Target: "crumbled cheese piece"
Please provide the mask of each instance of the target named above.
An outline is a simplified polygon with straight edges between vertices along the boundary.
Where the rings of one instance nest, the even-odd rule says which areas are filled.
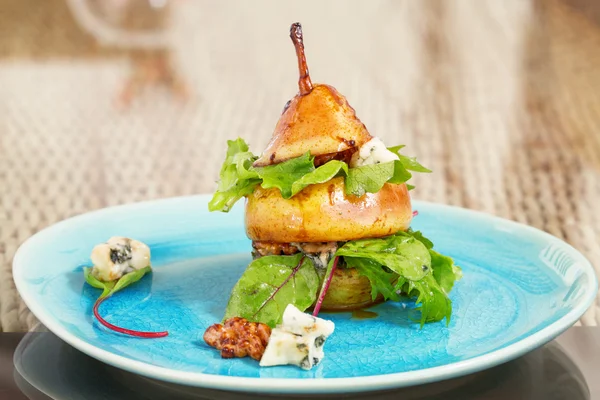
[[[103,281],[110,281],[118,279],[123,275],[130,272],[150,266],[150,250],[147,245],[139,241],[123,237],[112,237],[105,243],[99,244],[95,246],[91,254],[91,259],[94,266],[91,273],[97,278]]]
[[[371,165],[393,161],[399,159],[398,155],[388,150],[383,142],[378,138],[375,137],[361,146],[358,151],[354,153],[350,163],[350,167],[357,167],[367,165]]]
[[[326,340],[333,332],[336,325],[332,322],[303,313],[290,303],[284,311],[282,324],[272,330],[267,346],[260,362],[260,366],[295,365],[307,370],[320,363],[324,356],[323,346]]]
[[[313,263],[316,268],[326,270],[330,260],[334,255],[338,248],[338,243],[334,242],[314,243],[309,242],[307,243],[290,243],[297,248],[309,258]]]

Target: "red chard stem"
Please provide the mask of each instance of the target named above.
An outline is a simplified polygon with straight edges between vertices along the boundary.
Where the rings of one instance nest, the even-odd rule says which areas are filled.
[[[333,276],[338,264],[339,257],[335,257],[332,268],[328,277],[327,277],[320,294],[316,304],[312,315],[316,317],[318,314],[320,310],[322,303],[330,285]]]
[[[119,333],[136,337],[145,338],[157,338],[165,337],[169,334],[167,331],[159,332],[151,332],[137,331],[124,328],[116,326],[108,322],[101,317],[99,313],[99,307],[103,301],[110,297],[108,296],[98,298],[94,305],[93,310],[94,315],[99,322],[104,326],[110,329]]]
[[[301,267],[306,256],[302,256],[299,262],[290,274],[284,281],[281,285],[277,287],[275,291],[263,302],[259,308],[254,314],[251,319],[254,319],[258,314],[265,306],[269,301],[271,301],[282,287],[285,286],[290,279],[295,276],[295,275]]]

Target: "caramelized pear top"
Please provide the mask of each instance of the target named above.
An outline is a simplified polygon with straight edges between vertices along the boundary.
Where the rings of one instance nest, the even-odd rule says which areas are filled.
[[[323,84],[312,84],[305,58],[301,26],[298,22],[291,26],[290,35],[295,47],[298,61],[299,75],[299,93],[288,103],[275,128],[272,139],[261,156],[253,165],[262,166],[278,163],[292,158],[299,157],[308,151],[314,156],[336,153],[360,146],[372,138],[364,125],[356,116],[355,111],[348,103],[345,97],[331,86]]]

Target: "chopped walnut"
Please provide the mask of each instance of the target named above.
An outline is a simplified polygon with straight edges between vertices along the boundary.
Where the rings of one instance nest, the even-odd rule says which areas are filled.
[[[263,242],[257,241],[252,241],[253,250],[253,254],[254,258],[258,258],[263,256],[272,255],[291,255],[295,254],[299,252],[298,248],[288,243]]]
[[[214,324],[205,331],[203,338],[207,344],[221,351],[221,357],[226,358],[242,357],[249,356],[256,360],[260,360],[264,352],[271,333],[271,328],[265,324],[252,322],[240,317],[233,317],[226,320],[224,324]]]

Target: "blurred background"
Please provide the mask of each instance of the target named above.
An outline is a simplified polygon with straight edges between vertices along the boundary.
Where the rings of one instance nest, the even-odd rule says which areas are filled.
[[[297,64],[288,32],[291,22],[303,23],[307,58],[313,81],[331,84],[344,94],[370,132],[390,144],[407,144],[406,154],[415,156],[435,173],[416,176],[413,198],[463,206],[529,224],[564,239],[586,255],[600,272],[600,2],[593,0],[328,0],[283,1],[133,0],[0,0],[0,330],[27,331],[36,321],[18,297],[11,275],[11,262],[18,245],[37,231],[64,218],[103,207],[150,199],[212,192],[228,139],[244,136],[256,154],[267,144],[284,104],[297,92]],[[600,324],[600,300],[579,322],[585,325]]]

